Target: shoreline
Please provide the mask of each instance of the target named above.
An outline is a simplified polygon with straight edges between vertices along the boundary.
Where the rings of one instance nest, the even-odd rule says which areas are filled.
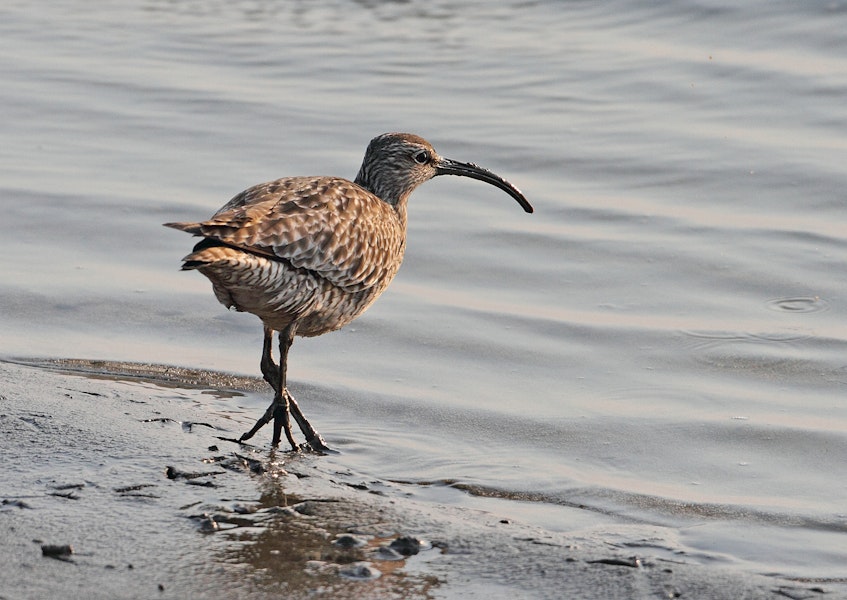
[[[706,566],[645,549],[650,527],[607,527],[609,533],[553,532],[508,518],[505,499],[487,503],[445,483],[429,485],[375,480],[343,468],[343,459],[269,450],[267,445],[241,446],[217,440],[254,419],[227,400],[240,389],[264,389],[262,380],[174,367],[78,360],[26,361],[0,361],[0,376],[6,382],[0,394],[0,450],[7,460],[0,482],[0,526],[6,541],[0,566],[1,598],[80,596],[92,598],[213,598],[223,596],[245,598],[512,598],[777,598],[838,597],[832,585],[798,582],[743,573],[724,566]],[[73,555],[43,556],[41,545],[73,546]]]

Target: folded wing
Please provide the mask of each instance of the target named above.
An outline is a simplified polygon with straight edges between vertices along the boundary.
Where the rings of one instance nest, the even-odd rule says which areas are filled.
[[[391,206],[350,181],[339,178],[315,177],[297,177],[282,179],[252,187],[236,196],[207,221],[196,223],[170,223],[166,225],[251,253],[286,261],[296,268],[306,269],[347,291],[357,291],[369,288],[381,281],[385,265],[394,263],[393,259],[398,253],[402,255],[405,235],[404,224]]]

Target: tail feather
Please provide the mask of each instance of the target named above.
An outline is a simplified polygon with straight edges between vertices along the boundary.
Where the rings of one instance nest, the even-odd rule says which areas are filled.
[[[198,269],[208,265],[209,263],[208,261],[196,260],[186,260],[182,265],[180,270],[185,271]]]
[[[201,225],[202,224],[194,222],[172,222],[163,224],[164,226],[180,230],[191,234],[200,235]]]
[[[191,253],[182,259],[184,262],[180,270],[189,270],[198,269],[228,257],[230,247],[216,240],[208,238],[203,238],[194,247]]]

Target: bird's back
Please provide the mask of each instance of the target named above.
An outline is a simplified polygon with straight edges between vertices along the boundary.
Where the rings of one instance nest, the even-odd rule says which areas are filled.
[[[183,269],[197,269],[211,280],[218,299],[227,306],[255,314],[273,329],[282,329],[295,319],[299,319],[298,330],[299,335],[317,335],[342,327],[364,311],[388,285],[401,265],[405,247],[406,211],[392,206],[349,180],[331,177],[292,177],[254,186],[237,195],[206,221],[197,223],[173,223],[167,225],[204,237],[191,254],[184,258]]]

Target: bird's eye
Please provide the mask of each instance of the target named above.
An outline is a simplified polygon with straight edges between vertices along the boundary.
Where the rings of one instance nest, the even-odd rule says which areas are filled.
[[[430,153],[426,150],[420,150],[413,155],[413,159],[419,164],[427,164],[430,160]]]

